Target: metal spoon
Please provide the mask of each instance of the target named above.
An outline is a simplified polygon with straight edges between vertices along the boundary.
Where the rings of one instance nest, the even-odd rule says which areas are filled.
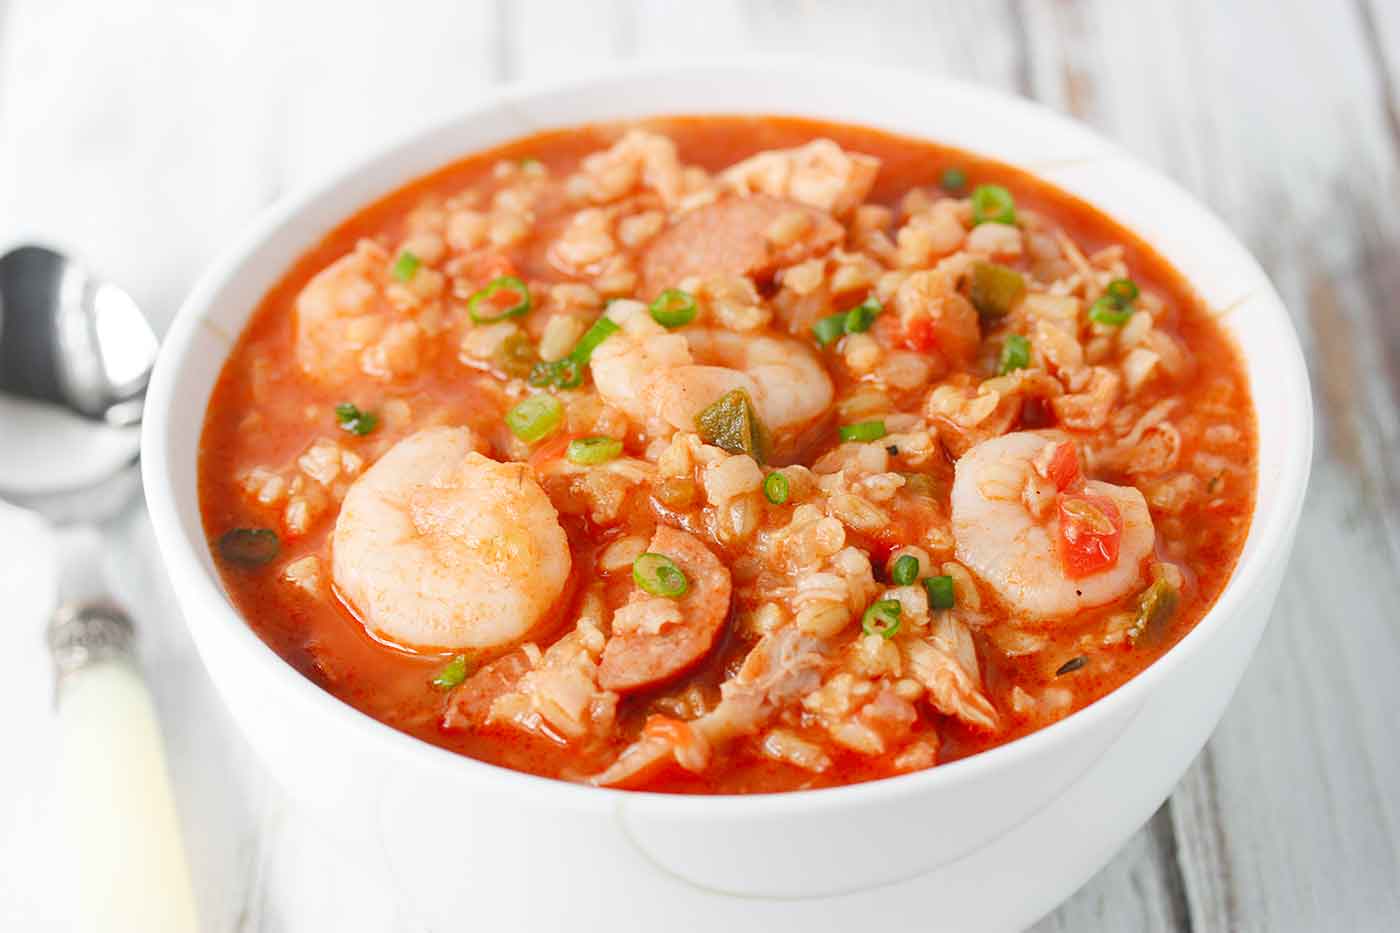
[[[82,415],[117,425],[139,423],[144,394],[158,346],[154,332],[130,296],[112,283],[101,281],[65,256],[39,245],[17,247],[0,258],[0,391],[61,404]]]
[[[58,772],[62,805],[73,833],[70,842],[77,873],[77,925],[84,930],[195,930],[198,924],[152,699],[135,663],[132,623],[102,582],[103,526],[125,512],[141,494],[135,446],[84,472],[82,481],[55,484],[43,476],[24,478],[23,488],[0,488],[0,498],[39,513],[53,525],[60,558],[58,607],[49,623],[48,640],[55,671],[57,709],[62,751]],[[75,432],[64,421],[29,420],[24,448],[36,446],[47,425],[66,427],[54,456],[82,457],[86,451],[65,449],[88,435],[139,422],[146,387],[156,356],[157,338],[131,298],[116,286],[99,280],[60,254],[39,246],[23,246],[0,257],[0,391],[62,406],[88,419],[89,430]]]

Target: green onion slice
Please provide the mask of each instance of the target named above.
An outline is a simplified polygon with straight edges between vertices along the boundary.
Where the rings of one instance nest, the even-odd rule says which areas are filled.
[[[680,289],[672,288],[663,291],[649,306],[651,317],[659,324],[669,329],[683,326],[694,320],[697,312],[695,300],[691,294]]]
[[[974,225],[985,223],[1015,224],[1016,218],[1014,199],[1007,189],[999,185],[984,184],[976,187],[972,192],[971,200]]]
[[[1018,334],[1012,334],[1007,336],[1001,351],[998,370],[999,375],[1006,375],[1011,372],[1029,367],[1030,361],[1030,353],[1031,345],[1027,338]]]
[[[899,631],[902,606],[898,599],[885,599],[877,601],[865,610],[861,624],[863,631],[867,634],[878,635],[889,640]]]
[[[618,324],[606,316],[602,316],[597,319],[583,335],[568,356],[580,367],[589,363],[593,351],[605,340],[621,328]]]
[[[571,462],[578,465],[595,465],[605,463],[614,459],[621,455],[624,446],[620,439],[604,436],[593,436],[570,440],[566,452],[566,458]]]
[[[399,254],[392,268],[392,274],[398,281],[406,283],[412,279],[422,264],[420,258],[410,251],[404,249]]]
[[[244,567],[255,567],[264,565],[276,558],[280,550],[280,539],[274,531],[264,528],[237,528],[227,532],[219,538],[217,547],[220,556],[229,563]]]
[[[726,393],[696,416],[697,432],[705,443],[717,446],[732,453],[747,454],[762,464],[767,457],[768,436],[747,393],[740,388]]]
[[[1121,278],[1109,282],[1103,295],[1094,302],[1089,311],[1089,316],[1092,321],[1108,326],[1122,326],[1130,320],[1135,310],[1132,304],[1140,294],[1140,289],[1131,279]]]
[[[843,312],[820,319],[813,325],[812,330],[817,341],[823,347],[829,346],[845,334],[846,330],[846,320],[848,312]]]
[[[886,430],[884,421],[876,419],[842,426],[838,429],[841,442],[872,442],[885,436]]]
[[[941,187],[950,192],[959,192],[963,190],[967,183],[967,178],[966,174],[962,169],[955,167],[949,167],[942,172],[941,181]]]
[[[528,444],[534,444],[559,428],[563,419],[563,405],[552,395],[542,393],[526,398],[509,410],[505,417],[506,424],[516,437]]]
[[[893,583],[900,586],[912,584],[917,579],[919,568],[919,560],[912,555],[906,554],[899,557],[894,563],[891,569],[891,578]]]
[[[769,502],[775,505],[783,505],[789,497],[790,485],[788,479],[783,473],[775,471],[767,476],[763,484],[763,489],[765,497]]]
[[[470,665],[466,655],[460,654],[452,658],[430,681],[433,685],[442,689],[451,689],[461,684],[467,677],[470,671]]]
[[[582,384],[583,370],[570,356],[557,360],[536,362],[531,369],[527,381],[532,386],[539,388],[555,387],[565,389],[575,388]]]
[[[1130,320],[1134,313],[1134,309],[1130,306],[1123,306],[1107,294],[1097,299],[1090,308],[1089,317],[1094,322],[1115,327],[1122,326]]]
[[[507,275],[495,278],[468,298],[467,307],[471,320],[476,323],[491,323],[526,314],[532,308],[531,297],[525,284],[519,277]],[[516,296],[514,303],[502,307],[498,295],[503,297]]]
[[[1140,290],[1136,283],[1130,279],[1122,278],[1110,281],[1106,287],[1106,294],[1120,305],[1127,305],[1136,300],[1140,294]]]
[[[350,403],[337,404],[334,410],[337,423],[342,429],[357,436],[365,436],[372,432],[378,424],[378,419],[376,415],[362,410]]]
[[[845,333],[859,333],[868,330],[879,313],[884,309],[876,297],[871,295],[863,303],[852,308],[845,314],[843,324]]]
[[[950,575],[926,577],[923,582],[929,599],[931,609],[938,610],[944,610],[953,608],[955,604],[955,596],[953,579]]]
[[[633,578],[637,585],[649,594],[671,598],[677,598],[685,594],[690,586],[685,575],[670,558],[660,554],[648,552],[639,556],[633,563]]]
[[[527,381],[533,386],[539,388],[557,387],[563,389],[571,389],[580,386],[583,381],[584,367],[588,365],[593,351],[608,337],[620,329],[616,323],[607,317],[599,317],[585,333],[567,356],[557,360],[537,362],[531,370]]]

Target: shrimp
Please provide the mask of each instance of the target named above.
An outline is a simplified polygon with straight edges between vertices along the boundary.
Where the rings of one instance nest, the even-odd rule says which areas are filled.
[[[775,434],[800,429],[827,411],[835,392],[825,369],[804,344],[786,337],[747,336],[702,327],[669,332],[653,321],[639,302],[618,302],[613,303],[607,315],[623,328],[596,348],[590,360],[594,381],[604,401],[629,415],[653,434],[670,433],[666,430],[694,430],[696,416],[726,392],[741,388],[749,394],[764,425]]]
[[[312,380],[335,385],[366,374],[386,382],[417,369],[424,347],[424,332],[417,322],[395,314],[383,294],[385,271],[390,260],[386,251],[373,241],[362,240],[355,250],[332,263],[311,279],[298,294],[295,305],[295,350],[297,362],[303,373]]]
[[[787,198],[840,216],[862,202],[870,191],[880,168],[880,160],[872,156],[846,151],[830,139],[818,139],[798,148],[762,151],[728,168],[721,176],[722,181],[735,190],[747,194],[759,193]]]
[[[1012,610],[1034,619],[1063,619],[1085,609],[1106,604],[1141,588],[1143,561],[1153,553],[1155,533],[1145,499],[1137,489],[1081,479],[1072,445],[1049,433],[1017,432],[976,444],[957,461],[950,503],[957,558],[999,594]],[[1105,527],[1078,531],[1077,520],[1085,514]],[[1066,451],[1067,460],[1054,455]]]
[[[716,643],[729,612],[731,583],[729,571],[699,539],[689,533],[666,526],[658,527],[647,550],[670,558],[688,578],[688,589],[679,599],[652,598],[635,589],[628,606],[614,615],[613,634],[602,652],[598,680],[601,687],[624,694],[654,687],[681,674],[700,663]],[[627,608],[642,621],[651,615],[663,622],[654,632],[644,625],[625,631],[619,630]],[[647,611],[655,603],[660,612]]]
[[[371,633],[394,644],[416,649],[485,649],[505,645],[523,636],[545,617],[564,591],[571,567],[569,545],[554,508],[525,465],[492,461],[476,451],[476,438],[467,428],[430,428],[401,440],[352,484],[345,498],[332,535],[332,577],[340,595]]]

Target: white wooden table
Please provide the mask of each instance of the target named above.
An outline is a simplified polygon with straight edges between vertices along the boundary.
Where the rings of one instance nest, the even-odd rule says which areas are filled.
[[[1392,0],[1007,0],[1003,2],[667,2],[663,0],[335,3],[222,0],[146,3],[135,0],[0,0],[0,245],[30,235],[71,248],[124,283],[163,326],[200,269],[259,209],[389,135],[452,111],[499,81],[570,72],[622,58],[768,52],[878,62],[987,83],[1032,97],[1087,121],[1192,189],[1226,219],[1263,261],[1294,313],[1310,362],[1320,425],[1312,491],[1290,575],[1270,629],[1220,729],[1169,801],[1101,874],[1037,928],[1048,930],[1376,930],[1400,928],[1400,758],[1394,722],[1400,707],[1400,581],[1400,168],[1400,3]],[[141,621],[206,929],[217,931],[388,930],[407,928],[391,886],[346,862],[291,810],[224,715],[178,621],[141,512],[134,511],[111,569]],[[62,867],[45,780],[52,750],[47,725],[48,682],[36,629],[5,629],[0,696],[8,724],[0,775],[0,929],[45,931],[63,923]],[[9,561],[37,560],[31,550],[10,548]]]

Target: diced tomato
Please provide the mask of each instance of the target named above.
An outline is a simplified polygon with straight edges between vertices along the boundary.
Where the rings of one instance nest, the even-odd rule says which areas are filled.
[[[922,352],[928,352],[938,348],[939,342],[932,318],[921,314],[908,319],[904,328],[904,343],[908,348]]]
[[[643,736],[662,739],[674,748],[682,750],[688,749],[696,741],[696,737],[689,724],[677,719],[659,714],[652,714],[646,721],[642,731]]]
[[[544,442],[529,455],[528,462],[533,469],[538,470],[550,463],[564,456],[569,443],[575,437],[564,432]]]
[[[1115,503],[1107,497],[1083,493],[1061,493],[1058,505],[1059,529],[1059,551],[1066,574],[1072,578],[1081,578],[1110,568],[1117,563],[1123,527],[1122,517]]]
[[[1078,487],[1082,481],[1082,474],[1076,448],[1072,442],[1064,441],[1057,446],[1049,462],[1047,476],[1055,485],[1058,491],[1062,492]]]

